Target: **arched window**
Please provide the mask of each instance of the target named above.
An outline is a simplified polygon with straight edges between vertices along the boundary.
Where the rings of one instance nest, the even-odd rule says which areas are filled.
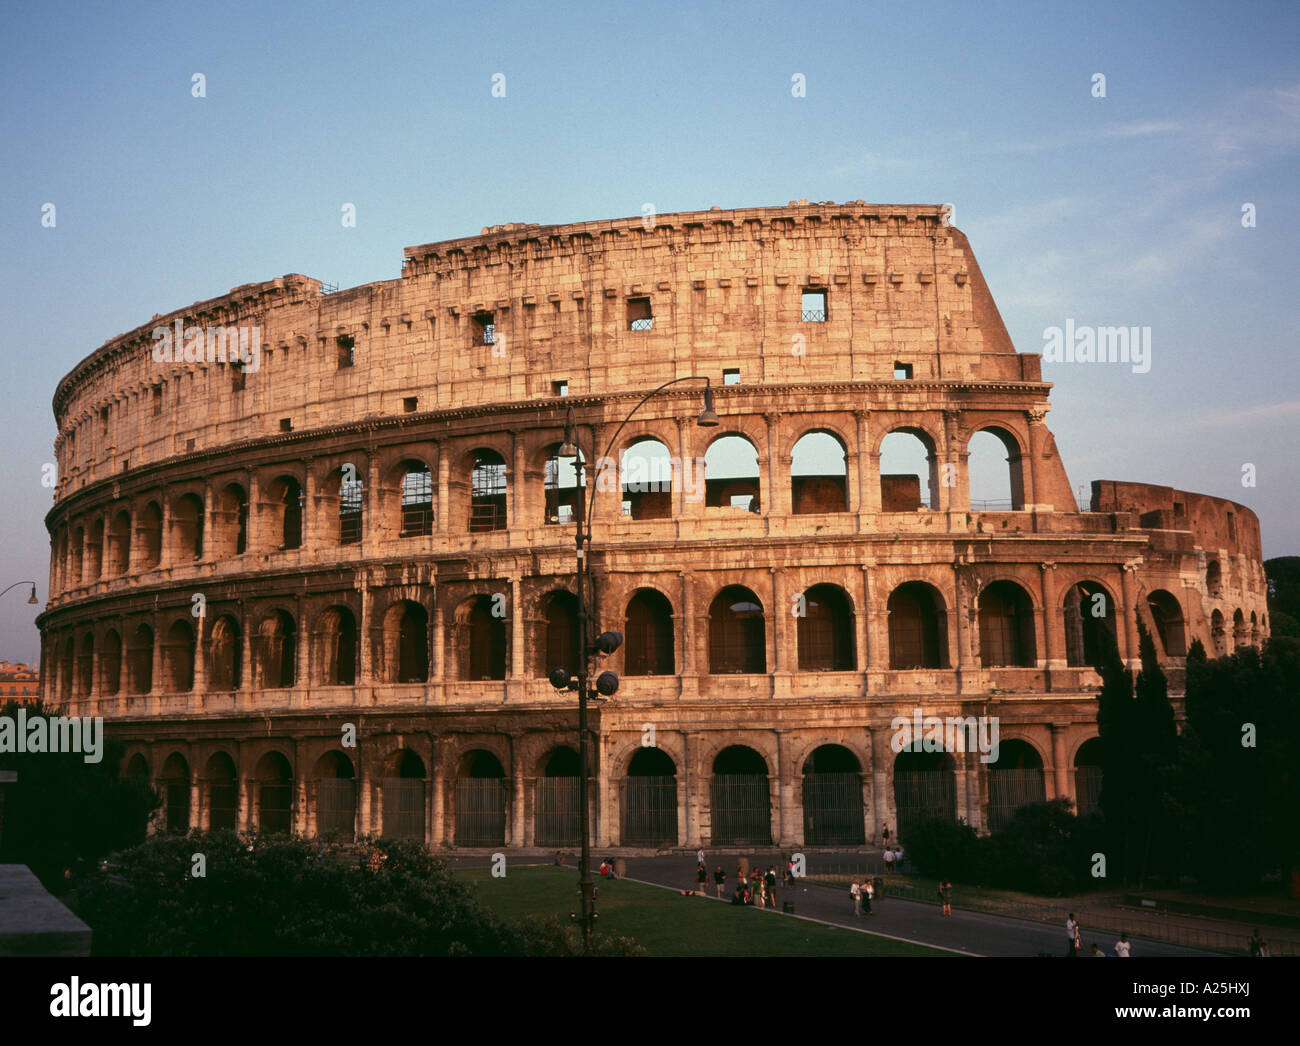
[[[418,460],[404,461],[399,467],[401,478],[399,482],[400,492],[400,538],[432,535],[434,518],[433,505],[432,478],[428,466]]]
[[[1221,595],[1222,585],[1222,577],[1221,566],[1217,560],[1212,559],[1207,561],[1206,568],[1206,579],[1207,593],[1215,599]]]
[[[1104,587],[1093,581],[1083,581],[1070,587],[1065,596],[1064,617],[1067,663],[1071,667],[1094,667],[1099,663],[1104,649],[1102,634],[1103,629],[1114,639],[1116,634],[1114,601]]]
[[[810,587],[796,604],[799,671],[852,671],[856,666],[853,631],[854,619],[852,606],[845,592],[836,585],[822,584]]]
[[[174,693],[189,692],[193,687],[193,671],[195,648],[195,634],[193,629],[184,619],[174,621],[167,632],[163,650],[163,690]]]
[[[318,642],[316,662],[320,674],[319,681],[328,686],[355,686],[358,643],[358,632],[354,616],[350,609],[340,606],[329,607],[320,617],[317,633]]]
[[[159,776],[160,789],[163,793],[165,817],[165,831],[174,834],[186,834],[190,828],[190,776],[188,762],[178,753],[172,753],[165,762]]]
[[[209,640],[209,663],[208,684],[211,690],[218,692],[237,690],[241,685],[241,632],[238,622],[230,615],[222,615],[214,622]]]
[[[538,676],[545,677],[556,667],[565,667],[576,675],[582,658],[578,621],[578,604],[575,596],[567,592],[553,592],[546,597],[543,604],[543,634],[537,648],[543,653],[542,663],[538,665]]]
[[[847,459],[845,448],[837,437],[827,432],[810,432],[801,437],[792,448],[791,478],[793,514],[843,512],[848,510]]]
[[[746,437],[732,434],[719,437],[710,444],[705,454],[705,505],[713,507],[729,507],[753,513],[761,512],[760,475],[756,448]]]
[[[425,840],[425,764],[413,751],[403,749],[389,755],[383,766],[383,779],[382,834],[386,837],[411,839],[421,841]]]
[[[979,601],[979,626],[981,663],[986,667],[1035,667],[1035,622],[1032,602],[1023,588],[1014,582],[1002,580],[989,583],[982,592]]]
[[[759,753],[746,746],[735,745],[722,749],[713,762],[711,785],[712,845],[720,846],[771,845],[771,805],[767,763]]]
[[[180,497],[172,504],[171,533],[172,562],[178,565],[200,560],[203,555],[203,524],[204,508],[202,500],[196,494],[188,493]]]
[[[865,841],[862,790],[863,784],[860,763],[852,752],[842,746],[830,744],[817,747],[806,760],[802,768],[804,832],[804,843],[819,846],[846,845],[862,845]]]
[[[1155,590],[1148,595],[1148,606],[1163,650],[1168,657],[1182,657],[1186,655],[1186,647],[1183,616],[1180,605],[1174,596],[1165,590]]]
[[[455,795],[455,845],[460,846],[490,846],[503,845],[505,840],[507,789],[506,774],[499,759],[491,753],[482,749],[466,752],[459,765]]]
[[[114,515],[109,532],[109,576],[120,577],[126,575],[130,569],[131,547],[131,515],[126,510],[122,510]]]
[[[893,778],[897,825],[897,837],[904,842],[908,839],[912,829],[920,818],[934,817],[952,821],[957,820],[954,762],[951,755],[944,751],[919,751],[920,743],[915,743],[895,756]]]
[[[637,520],[671,518],[673,473],[672,460],[667,447],[660,441],[650,438],[641,438],[629,445],[622,455],[621,465],[622,485],[622,514]]]
[[[580,452],[578,458],[559,456],[560,444],[554,444],[549,450],[544,469],[545,523],[549,525],[563,525],[573,522],[578,500],[579,486],[585,486],[585,470],[578,467],[586,462]]]
[[[152,676],[154,636],[152,630],[147,625],[141,624],[135,629],[128,651],[128,693],[132,695],[144,695],[151,692],[153,683]]]
[[[937,458],[932,439],[923,430],[904,428],[889,433],[883,439],[880,450],[880,463],[881,507],[883,512],[912,512],[922,508],[939,508]]]
[[[122,650],[121,638],[115,630],[110,629],[105,633],[100,666],[100,693],[105,696],[114,696],[120,692],[121,682]]]
[[[968,466],[970,505],[973,510],[1008,510],[1021,511],[1024,507],[1024,493],[1021,452],[1017,438],[1006,430],[995,425],[975,432],[968,444]]]
[[[296,631],[294,619],[285,611],[277,609],[264,618],[258,629],[258,686],[263,689],[288,688],[294,686],[296,675]]]
[[[1075,777],[1076,813],[1078,817],[1085,817],[1099,810],[1099,803],[1102,786],[1101,753],[1101,739],[1094,737],[1084,742],[1077,751],[1074,759]]]
[[[1234,648],[1239,648],[1247,644],[1247,639],[1244,616],[1242,610],[1239,608],[1235,610],[1233,617],[1233,640]]]
[[[577,844],[581,836],[579,793],[581,771],[578,753],[570,747],[554,748],[543,760],[542,773],[536,782],[535,799],[535,842],[542,846],[568,846]]]
[[[340,475],[338,499],[339,544],[344,545],[359,543],[362,537],[362,523],[364,500],[364,484],[358,473],[354,470],[348,473]]]
[[[96,581],[100,579],[102,572],[105,525],[103,518],[97,518],[92,525],[90,532],[90,540],[87,552],[87,569],[86,576],[88,581]]]
[[[289,761],[280,752],[268,752],[258,763],[255,773],[257,785],[257,828],[263,835],[286,834],[291,831],[293,802],[293,777]]]
[[[507,526],[507,470],[505,461],[498,452],[488,449],[480,449],[474,453],[471,477],[469,528],[470,532],[486,532],[504,530]]]
[[[294,550],[301,547],[302,541],[303,507],[304,498],[301,486],[295,478],[283,475],[274,481],[268,493],[268,500],[272,509],[271,533],[275,535],[274,545],[280,550]]]
[[[1033,746],[1022,740],[1012,739],[999,743],[997,760],[988,765],[989,829],[995,831],[1010,823],[1016,811],[1025,806],[1046,802],[1044,774],[1041,758]]]
[[[640,747],[631,759],[623,789],[621,844],[632,846],[676,846],[678,842],[678,805],[676,767],[672,758],[659,747]]]
[[[911,581],[898,586],[891,594],[887,603],[889,621],[890,661],[892,669],[934,669],[947,667],[947,642],[946,611],[941,593],[925,582]]]
[[[241,486],[232,482],[224,488],[218,498],[215,515],[217,535],[214,556],[218,558],[244,554],[247,549],[248,518],[249,514],[247,495]]]
[[[156,502],[151,501],[144,507],[140,517],[140,532],[141,570],[148,570],[157,567],[161,559],[162,536],[162,521],[161,510]]]
[[[70,550],[71,559],[69,585],[71,587],[76,587],[85,584],[84,571],[85,530],[83,526],[77,526],[73,531]]]
[[[1216,609],[1211,614],[1211,640],[1215,655],[1220,657],[1226,655],[1226,630],[1224,616],[1220,610]]]
[[[455,631],[453,640],[460,678],[467,681],[504,680],[506,673],[506,632],[504,618],[493,613],[494,608],[504,605],[485,594],[469,599],[457,609]]]
[[[313,770],[316,795],[316,834],[321,837],[337,837],[347,840],[354,838],[356,818],[356,784],[354,768],[350,759],[340,751],[335,750],[324,753],[318,760]]]
[[[673,618],[671,603],[662,594],[650,589],[641,589],[632,597],[627,606],[625,632],[625,675],[632,676],[673,675],[675,668]]]
[[[762,603],[752,591],[741,586],[727,586],[714,598],[709,612],[710,672],[714,674],[743,673],[766,673],[766,645],[764,616]]]
[[[428,613],[422,605],[409,601],[400,601],[389,606],[384,616],[384,677],[386,682],[399,683],[426,682],[428,678],[429,659],[428,652]]]
[[[217,752],[210,757],[206,765],[205,776],[208,788],[208,828],[213,831],[235,831],[238,823],[238,790],[236,769],[233,760],[225,752]]]

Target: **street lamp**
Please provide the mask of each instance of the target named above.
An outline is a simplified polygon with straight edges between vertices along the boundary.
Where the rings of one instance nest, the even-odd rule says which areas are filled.
[[[36,596],[35,582],[30,581],[22,581],[11,584],[3,590],[0,590],[0,596],[6,593],[10,590],[20,585],[31,585],[31,593],[27,603],[30,605],[38,605],[39,602]]]
[[[575,412],[570,403],[566,416],[564,440],[558,451],[558,457],[575,457],[575,471],[578,475],[575,512],[576,577],[580,660],[575,678],[565,666],[556,667],[549,676],[552,686],[559,690],[576,690],[578,694],[579,772],[579,794],[581,842],[580,872],[581,916],[574,912],[571,917],[582,922],[584,951],[589,953],[595,918],[595,886],[590,874],[590,832],[589,817],[587,700],[613,696],[619,687],[619,676],[611,671],[600,672],[593,691],[588,685],[595,658],[611,655],[623,642],[622,633],[615,631],[603,632],[593,640],[587,591],[589,573],[591,517],[596,498],[587,503]],[[627,423],[648,400],[673,385],[688,381],[704,381],[703,407],[695,422],[700,427],[717,427],[720,422],[714,407],[713,391],[708,377],[691,375],[672,380],[647,393],[629,412],[615,431],[603,456],[594,459],[598,471]]]

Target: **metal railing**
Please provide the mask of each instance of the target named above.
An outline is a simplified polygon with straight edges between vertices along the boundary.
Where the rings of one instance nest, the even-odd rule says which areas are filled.
[[[827,316],[825,309],[806,309],[802,311],[802,320],[805,322],[826,322]]]

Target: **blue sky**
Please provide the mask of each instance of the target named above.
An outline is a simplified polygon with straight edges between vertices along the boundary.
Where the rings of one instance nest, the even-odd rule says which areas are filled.
[[[1019,351],[1042,352],[1045,328],[1075,323],[1152,327],[1152,369],[1145,375],[1117,365],[1045,364],[1055,406],[1048,419],[1075,487],[1099,477],[1155,482],[1236,499],[1260,514],[1266,556],[1300,553],[1297,255],[1292,217],[1300,210],[1300,11],[1294,3],[1219,4],[610,4],[318,4],[294,5],[53,4],[0,14],[10,54],[0,73],[4,245],[1,261],[7,452],[0,461],[9,506],[0,540],[0,585],[32,576],[47,596],[49,492],[39,482],[56,434],[50,403],[57,380],[102,342],[159,314],[249,282],[297,271],[346,286],[397,276],[404,246],[466,235],[506,221],[562,222],[711,207],[781,205],[791,199],[954,204]],[[32,612],[16,590],[0,601],[0,658],[34,659],[39,649]],[[57,227],[41,227],[41,206],[57,205]],[[492,74],[506,74],[506,98],[491,97]],[[356,204],[357,227],[341,226],[342,204]],[[1256,205],[1256,228],[1241,227],[1242,204]],[[206,76],[206,98],[191,97],[192,74]],[[1257,487],[1242,488],[1243,464],[1256,465]],[[806,98],[791,96],[793,74],[806,76]],[[1106,97],[1093,97],[1093,74],[1106,75]]]

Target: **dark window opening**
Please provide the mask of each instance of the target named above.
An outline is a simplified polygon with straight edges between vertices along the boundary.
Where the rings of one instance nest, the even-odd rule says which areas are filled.
[[[632,676],[672,675],[675,670],[673,620],[671,604],[662,594],[648,589],[637,593],[629,602],[626,616],[625,675]]]
[[[471,476],[471,498],[469,528],[470,532],[486,532],[504,530],[507,525],[506,509],[507,471],[504,459],[494,451],[484,450],[476,454]]]
[[[913,366],[912,364],[895,361],[893,372],[893,376],[895,380],[911,380],[913,377]]]
[[[634,331],[641,331],[652,330],[654,325],[650,299],[646,296],[627,299],[627,307],[628,329]]]
[[[279,428],[281,432],[287,432],[292,431],[292,420],[289,418],[282,418],[279,423]]]
[[[569,382],[566,380],[559,381],[552,381],[551,386],[552,394],[556,396],[569,396]]]
[[[978,616],[981,661],[984,667],[1033,667],[1035,663],[1034,613],[1030,598],[1021,587],[1010,581],[997,581],[988,585],[980,596]]]
[[[360,542],[362,534],[362,514],[364,491],[361,479],[343,480],[340,485],[340,502],[339,515],[341,544],[350,544]]]
[[[765,621],[761,602],[753,592],[740,586],[728,586],[711,603],[709,618],[710,672],[714,674],[749,673],[766,673],[766,650]]]
[[[152,391],[152,412],[153,416],[161,416],[163,408],[163,390],[161,385],[154,385]]]
[[[355,361],[354,350],[356,344],[351,336],[343,335],[338,337],[336,341],[338,356],[338,368],[341,369],[354,366]]]
[[[723,381],[724,385],[738,385],[740,382],[740,368],[726,368],[723,372]]]
[[[891,669],[899,670],[918,669],[936,669],[946,667],[947,659],[946,615],[939,594],[924,582],[906,582],[893,591],[888,601],[890,652]]]
[[[471,328],[473,345],[493,345],[495,340],[494,313],[483,311],[474,314]]]
[[[797,633],[799,667],[800,671],[851,671],[855,668],[856,658],[854,646],[854,616],[847,596],[835,585],[816,585],[804,592],[801,604],[796,609],[803,611],[798,618]]]
[[[413,413],[417,411],[418,403],[418,397],[405,397],[403,400],[403,408],[405,413]]]
[[[427,466],[420,465],[406,472],[401,481],[401,524],[400,537],[427,536],[432,533],[433,525],[432,487],[431,473]]]

